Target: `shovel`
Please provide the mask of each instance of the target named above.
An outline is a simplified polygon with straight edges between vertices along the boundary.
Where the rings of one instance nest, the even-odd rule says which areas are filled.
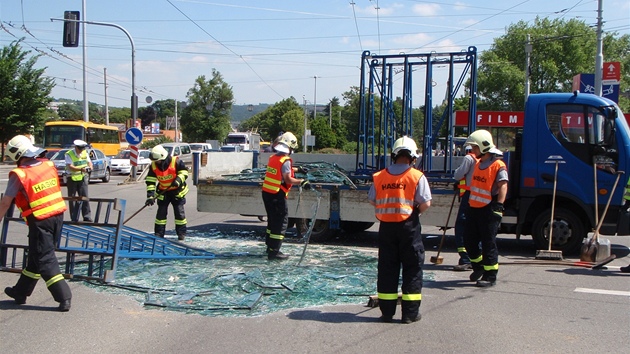
[[[612,189],[611,189],[609,197],[602,215],[597,225],[593,235],[589,241],[585,242],[582,247],[580,257],[580,261],[589,261],[594,262],[598,260],[602,260],[610,256],[610,241],[606,239],[605,242],[600,243],[599,236],[599,231],[602,225],[613,196],[620,177],[625,172],[621,171],[617,171],[617,176]],[[600,250],[600,245],[602,246]]]
[[[448,226],[454,205],[456,197],[457,197],[457,192],[454,192],[452,201],[445,225],[443,229],[443,232],[436,256],[431,256],[430,258],[430,262],[436,264],[442,264],[443,262],[443,257],[439,256],[444,242],[446,232],[448,228]]]

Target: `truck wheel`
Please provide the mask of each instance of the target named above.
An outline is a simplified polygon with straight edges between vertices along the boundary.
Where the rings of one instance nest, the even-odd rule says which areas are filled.
[[[336,235],[338,230],[333,230],[329,228],[329,220],[315,220],[315,224],[313,228],[312,233],[310,237],[310,242],[323,242],[331,239]],[[308,230],[309,226],[310,219],[296,219],[296,228],[298,232],[298,236],[301,237],[305,236]]]
[[[356,233],[364,231],[368,229],[374,225],[374,222],[358,222],[346,221],[342,221],[341,223],[341,227],[345,232],[350,233]]]
[[[575,254],[580,250],[583,240],[586,236],[585,226],[582,222],[574,213],[567,209],[563,208],[556,208],[554,215],[554,227],[552,237],[552,249],[560,250],[565,254]],[[547,209],[535,219],[532,228],[532,236],[538,249],[548,249],[549,241],[549,227],[551,215],[551,209]]]

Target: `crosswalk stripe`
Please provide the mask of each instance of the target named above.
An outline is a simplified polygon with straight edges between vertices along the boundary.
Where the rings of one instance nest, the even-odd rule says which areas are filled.
[[[630,296],[630,291],[623,291],[609,290],[599,289],[581,288],[577,288],[573,291],[577,292],[598,294],[611,295],[626,296]]]

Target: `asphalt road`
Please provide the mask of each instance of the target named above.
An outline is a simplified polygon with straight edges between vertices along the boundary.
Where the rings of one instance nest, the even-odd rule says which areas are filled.
[[[0,293],[0,351],[6,353],[133,353],[192,353],[235,352],[280,353],[297,352],[320,353],[398,352],[411,353],[449,352],[492,353],[626,352],[630,346],[630,274],[619,273],[619,267],[630,264],[630,237],[610,237],[617,258],[607,269],[598,271],[570,266],[517,264],[534,259],[535,249],[529,237],[517,242],[512,236],[501,235],[499,240],[500,268],[497,286],[480,290],[467,280],[468,272],[454,272],[449,269],[457,260],[451,236],[442,252],[445,259],[443,265],[433,265],[427,261],[434,253],[440,237],[426,236],[427,260],[425,269],[436,274],[435,282],[425,282],[421,307],[422,321],[409,325],[380,323],[378,309],[360,305],[326,306],[302,309],[291,309],[257,317],[213,317],[147,308],[131,297],[97,291],[81,282],[69,282],[73,292],[73,307],[67,314],[55,311],[56,304],[41,282],[26,305],[18,306]],[[211,228],[264,231],[265,224],[256,219],[237,215],[200,213],[196,211],[196,188],[192,187],[188,199],[187,217],[189,228],[200,230]],[[109,183],[94,183],[89,186],[92,198],[123,198],[127,200],[127,216],[142,207],[145,193],[143,184],[118,185],[125,177],[115,175]],[[329,242],[374,251],[377,230],[375,226],[365,232],[337,239]],[[153,229],[154,210],[144,210],[127,225],[149,232]],[[0,271],[0,287],[13,285],[19,275]],[[4,190],[9,166],[0,166],[0,190]],[[436,228],[425,227],[424,233],[440,234]],[[169,229],[172,228],[172,213],[169,214]]]

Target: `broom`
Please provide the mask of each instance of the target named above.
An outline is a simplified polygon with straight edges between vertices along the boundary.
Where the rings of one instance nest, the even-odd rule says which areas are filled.
[[[549,160],[545,162],[548,163],[555,162],[555,169],[553,191],[552,200],[551,215],[549,227],[549,241],[547,250],[538,250],[535,258],[545,260],[563,260],[562,251],[554,250],[551,249],[552,245],[553,230],[555,203],[557,185],[558,163],[565,163],[562,160],[562,156],[549,156]]]
[[[446,232],[448,228],[448,226],[454,205],[455,199],[456,198],[458,193],[456,192],[455,191],[453,197],[449,212],[447,217],[446,224],[444,227],[443,232],[436,256],[431,256],[430,258],[430,262],[436,264],[442,264],[444,259],[440,255],[441,250],[444,242]]]

